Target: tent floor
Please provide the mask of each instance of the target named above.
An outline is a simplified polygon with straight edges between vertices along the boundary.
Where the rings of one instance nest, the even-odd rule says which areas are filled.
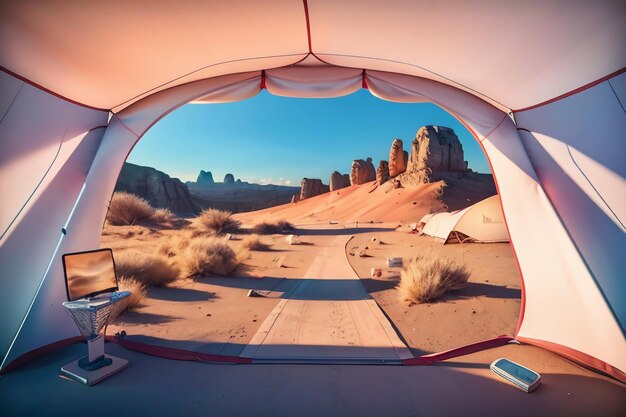
[[[495,415],[522,416],[535,415],[601,416],[620,415],[626,407],[626,387],[612,379],[593,373],[542,349],[530,346],[509,345],[460,357],[430,366],[304,365],[232,365],[174,361],[139,354],[110,343],[106,346],[107,352],[130,360],[129,368],[91,388],[59,377],[60,367],[84,354],[85,344],[76,344],[39,358],[0,378],[0,414],[5,416],[66,415],[84,410],[91,416],[130,415],[253,415],[264,416],[375,415],[414,416],[437,415]],[[500,357],[506,357],[523,364],[541,373],[543,384],[534,392],[528,395],[510,385],[489,370],[489,363]]]

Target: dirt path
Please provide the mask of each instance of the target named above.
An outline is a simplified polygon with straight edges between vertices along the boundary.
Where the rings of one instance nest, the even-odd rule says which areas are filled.
[[[330,239],[326,247],[319,248],[319,252],[304,276],[292,290],[287,293],[263,323],[241,355],[253,358],[255,362],[324,363],[396,363],[413,355],[397,335],[392,326],[376,303],[365,290],[346,259],[344,248],[349,239],[350,235],[340,235]]]

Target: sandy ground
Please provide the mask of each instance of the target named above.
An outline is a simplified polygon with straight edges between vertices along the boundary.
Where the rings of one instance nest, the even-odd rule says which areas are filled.
[[[510,335],[514,334],[519,314],[521,293],[519,272],[510,244],[506,243],[486,244],[469,243],[443,245],[433,238],[409,233],[405,231],[383,231],[358,234],[349,242],[346,248],[351,265],[362,279],[362,283],[386,313],[408,345],[417,354],[432,353],[505,334]],[[440,301],[426,304],[411,304],[400,300],[397,288],[399,268],[390,270],[387,278],[371,279],[371,268],[386,268],[386,257],[402,257],[408,259],[417,255],[443,257],[460,261],[471,273],[468,286],[464,289],[451,292]],[[361,257],[357,254],[367,246],[366,257]],[[372,238],[376,238],[382,244],[372,244]]]
[[[142,307],[124,314],[109,326],[109,334],[125,331],[134,340],[209,353],[240,355],[285,293],[292,289],[322,251],[339,235],[353,236],[346,246],[346,256],[365,288],[383,310],[405,343],[417,354],[432,353],[505,334],[513,334],[517,323],[521,296],[519,273],[509,244],[443,244],[431,238],[394,230],[396,223],[376,223],[361,225],[319,225],[316,230],[301,230],[301,238],[307,245],[288,245],[283,234],[262,237],[271,247],[270,251],[251,252],[244,274],[236,277],[210,277],[194,280],[180,280],[164,288],[149,288],[149,294]],[[398,300],[397,279],[371,279],[370,269],[384,267],[387,256],[400,256],[408,259],[416,254],[447,257],[460,260],[472,273],[468,287],[449,294],[440,302],[416,305]],[[139,226],[125,227],[107,226],[101,242],[103,247],[112,247],[115,253],[131,249],[150,252],[179,231],[175,230],[157,230]],[[271,291],[266,298],[245,296],[249,289]],[[361,251],[366,245],[368,257],[350,256]],[[383,244],[371,244],[372,237],[378,239]],[[239,241],[231,241],[232,247],[237,248]]]
[[[271,248],[266,251],[252,251],[241,272],[236,277],[207,277],[195,280],[183,279],[161,288],[154,287],[148,288],[148,296],[141,307],[124,313],[113,323],[108,326],[108,335],[124,331],[133,340],[208,353],[238,355],[250,341],[263,321],[278,303],[282,294],[290,289],[308,268],[319,250],[331,238],[323,234],[312,234],[301,239],[309,245],[290,246],[283,235],[270,235],[261,237]],[[174,229],[159,229],[141,226],[113,226],[107,225],[101,239],[101,247],[111,247],[116,255],[130,249],[152,254],[159,245],[182,231],[187,225]],[[271,291],[267,297],[246,297],[250,289]],[[240,240],[228,242],[236,251],[241,244]],[[233,236],[242,239],[245,234]]]
[[[443,183],[439,182],[408,188],[393,189],[389,183],[379,187],[372,183],[354,186],[311,198],[295,204],[287,204],[260,211],[235,215],[247,228],[262,220],[287,219],[302,229],[314,227],[315,231],[298,231],[307,245],[288,246],[283,235],[264,236],[263,240],[272,246],[269,251],[251,252],[244,272],[229,278],[208,277],[195,280],[180,280],[164,288],[151,288],[143,306],[118,318],[108,329],[111,334],[123,331],[136,340],[211,353],[239,355],[258,330],[261,324],[279,303],[281,295],[290,290],[305,273],[322,250],[338,235],[354,235],[347,249],[364,247],[374,236],[386,244],[371,246],[367,258],[345,255],[367,290],[384,311],[406,344],[417,354],[435,352],[504,334],[513,334],[519,311],[520,283],[515,261],[508,244],[489,244],[441,245],[430,238],[394,231],[399,225],[412,223],[428,212],[441,210],[440,191]],[[445,298],[442,302],[411,306],[398,300],[395,280],[369,280],[371,267],[383,267],[387,256],[411,257],[417,253],[451,257],[460,260],[472,271],[470,286]],[[193,222],[181,220],[173,229],[139,226],[121,227],[105,226],[100,246],[113,248],[114,254],[133,249],[148,253],[184,229],[194,228]],[[246,297],[248,289],[271,291],[266,298]],[[472,199],[466,188],[452,187]],[[229,242],[236,251],[240,242],[236,240]]]
[[[316,224],[321,222],[338,221],[345,223],[352,223],[357,221],[364,223],[372,221],[403,222],[411,223],[418,220],[425,214],[435,211],[441,211],[445,208],[443,204],[438,198],[438,192],[443,185],[443,181],[426,184],[415,187],[394,189],[389,182],[379,187],[373,182],[352,186],[313,197],[294,204],[287,204],[249,213],[239,213],[236,217],[245,222],[252,222],[269,219],[287,219],[295,224]]]

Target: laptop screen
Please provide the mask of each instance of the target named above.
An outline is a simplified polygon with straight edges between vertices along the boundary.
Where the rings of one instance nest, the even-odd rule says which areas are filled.
[[[111,249],[102,249],[92,251],[67,254],[63,255],[63,260],[68,298],[71,301],[93,296],[103,293],[117,291],[118,288],[113,257]]]

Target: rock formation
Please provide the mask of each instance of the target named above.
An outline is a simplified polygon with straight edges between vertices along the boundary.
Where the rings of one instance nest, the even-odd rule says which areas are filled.
[[[160,208],[168,208],[173,212],[180,215],[189,214],[194,214],[198,212],[198,208],[191,196],[186,185],[176,178],[172,178],[168,175],[153,168],[141,166],[129,163],[125,163],[120,173],[117,183],[115,187],[115,191],[125,191],[136,195],[148,201],[153,207]]]
[[[300,200],[302,200],[318,195],[329,192],[330,190],[329,186],[322,183],[321,179],[315,179],[303,178],[301,183],[301,187]]]
[[[211,185],[215,183],[211,172],[207,171],[201,170],[197,178],[196,182],[200,184]]]
[[[381,185],[386,182],[389,178],[389,165],[387,161],[383,160],[382,159],[379,163],[376,174],[376,179],[379,185]]]
[[[416,138],[412,143],[410,160],[407,166],[407,170],[416,170],[428,168],[434,172],[462,172],[466,170],[462,145],[459,140],[453,129],[445,127],[428,125],[420,128],[416,134]]]
[[[401,139],[395,139],[393,140],[389,156],[389,177],[395,177],[402,173],[406,170],[406,166],[405,153],[403,150],[403,143]]]
[[[291,203],[293,204],[297,203],[300,199],[300,195],[298,194],[293,194],[291,198]]]
[[[426,183],[441,176],[442,173],[455,173],[459,175],[463,175],[467,168],[464,158],[462,146],[458,138],[452,129],[445,127],[428,125],[421,128],[417,131],[415,140],[412,141],[410,155],[405,173],[400,178],[403,186]]]
[[[366,160],[354,160],[352,163],[350,175],[350,185],[356,185],[365,183],[376,180],[376,171],[373,165],[371,157]]]
[[[350,176],[347,174],[342,174],[337,171],[335,171],[331,174],[329,186],[330,187],[330,191],[334,191],[340,189],[350,186]]]
[[[233,174],[227,173],[224,178],[223,183],[226,184],[234,184],[235,182],[235,180]]]
[[[369,180],[372,181],[376,179],[376,169],[374,166],[372,158],[368,157],[366,161],[367,175],[368,178],[372,178]]]

